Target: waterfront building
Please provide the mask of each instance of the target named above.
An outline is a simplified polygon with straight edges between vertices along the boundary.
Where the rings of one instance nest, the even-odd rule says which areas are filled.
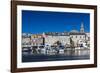
[[[31,44],[32,46],[43,45],[43,38],[41,34],[33,34],[31,37]]]
[[[80,31],[76,30],[75,29],[70,31],[71,32],[44,32],[41,34],[27,34],[27,36],[24,32],[23,34],[22,37],[23,35],[22,40],[22,44],[28,43],[29,45],[31,42],[31,46],[45,45],[49,45],[50,46],[54,45],[58,42],[62,43],[60,45],[66,46],[67,47],[71,46],[71,42],[73,42],[73,46],[76,47],[82,47],[85,42],[88,46],[89,48],[90,42],[90,33],[85,32],[84,28],[84,24],[82,22],[80,26]]]
[[[70,37],[74,43],[74,45],[76,48],[77,46],[81,46],[82,45],[82,43],[85,43],[86,39],[89,40],[89,38],[90,37],[89,34],[88,35],[84,32],[84,26],[83,23],[81,24],[80,31],[77,31],[77,30],[72,30],[70,32],[49,32],[44,34],[45,34],[47,37],[45,37],[45,43],[49,44],[49,45],[53,45],[56,42],[58,41],[62,43],[62,45],[66,45],[67,44],[67,45],[70,45]],[[83,42],[81,43],[81,42]]]
[[[22,36],[22,47],[25,47],[26,45],[26,47],[31,45],[31,34],[23,33]]]

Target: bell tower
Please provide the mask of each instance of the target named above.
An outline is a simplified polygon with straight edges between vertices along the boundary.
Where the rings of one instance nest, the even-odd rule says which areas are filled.
[[[83,33],[84,33],[84,27],[83,23],[81,23],[80,32]]]

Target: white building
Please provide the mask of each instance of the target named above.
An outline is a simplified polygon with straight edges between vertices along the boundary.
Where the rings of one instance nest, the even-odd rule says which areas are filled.
[[[88,41],[90,36],[89,37],[89,32],[88,34],[84,32],[84,26],[82,22],[80,29],[80,31],[74,30],[69,31],[71,32],[61,32],[63,33],[59,32],[61,33],[57,32],[53,32],[45,33],[46,37],[45,38],[45,43],[49,45],[53,45],[54,43],[58,41],[62,43],[62,45],[64,45],[69,44],[70,46],[70,37],[74,43],[74,46],[78,46],[82,43],[78,43],[80,42],[78,41],[85,42],[87,38]]]
[[[29,34],[23,33],[22,36],[22,47],[30,47],[31,45],[31,34]]]
[[[74,30],[69,31],[71,32],[47,32],[49,33],[45,32],[45,34],[43,31],[43,34],[27,34],[23,33],[22,38],[22,47],[25,48],[23,47],[28,47],[28,46],[32,48],[30,49],[34,49],[32,50],[38,53],[45,54],[51,54],[49,55],[57,54],[59,51],[59,54],[63,54],[65,53],[69,55],[70,53],[71,55],[71,50],[76,49],[76,50],[83,49],[87,49],[87,50],[83,50],[87,53],[88,48],[89,50],[90,44],[90,33],[84,32],[84,27],[83,22],[80,27],[80,31]],[[83,51],[79,52],[81,51],[79,51],[78,55],[79,54],[83,53]],[[58,45],[58,43],[59,41],[60,45]],[[77,54],[77,51],[74,52]],[[36,48],[33,48],[34,47]]]
[[[65,45],[70,43],[69,40],[69,36],[66,32],[66,34],[57,33],[53,33],[51,34],[47,34],[46,33],[47,37],[45,37],[45,43],[49,45],[52,45],[58,41],[62,43],[62,45]]]
[[[46,33],[46,32],[42,34],[33,34],[35,35],[31,34],[32,35],[26,34],[28,35],[24,34],[21,36],[23,36],[22,39],[22,44],[30,44],[30,40],[31,41],[31,45],[34,46],[43,44],[48,45],[53,45],[58,41],[63,45],[70,45],[71,43],[70,38],[73,42],[75,47],[82,45],[81,42],[85,42],[84,43],[86,42],[89,46],[90,42],[90,33],[85,33],[84,31],[84,27],[83,22],[80,27],[80,31],[74,30],[69,31],[71,32],[50,32]]]

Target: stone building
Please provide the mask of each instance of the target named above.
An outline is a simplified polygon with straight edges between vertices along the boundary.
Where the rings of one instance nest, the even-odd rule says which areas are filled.
[[[64,45],[70,45],[71,43],[70,42],[70,38],[73,42],[75,47],[82,45],[82,43],[88,43],[86,44],[90,45],[90,33],[88,33],[84,32],[84,27],[83,22],[80,27],[80,31],[74,30],[69,31],[71,32],[46,32],[42,34],[35,34],[27,35],[27,37],[24,33],[22,38],[22,42],[23,44],[27,43],[25,44],[30,44],[30,42],[32,46],[43,45],[54,45],[57,41],[61,42],[61,46],[62,45],[66,46]]]
[[[44,34],[48,37],[45,37],[45,43],[49,45],[53,45],[54,43],[58,41],[62,43],[62,45],[66,45],[66,44],[70,45],[70,37],[74,43],[74,46],[79,46],[80,45],[80,41],[85,43],[86,40],[89,41],[89,36],[90,38],[89,34],[87,35],[84,31],[84,27],[83,22],[80,27],[80,31],[74,30],[69,31],[71,32],[52,32],[46,33]]]

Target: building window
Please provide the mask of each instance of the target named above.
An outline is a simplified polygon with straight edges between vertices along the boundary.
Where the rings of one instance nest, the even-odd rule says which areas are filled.
[[[80,37],[81,39],[81,36]]]
[[[83,38],[85,38],[84,35]]]
[[[77,36],[76,37],[77,39]]]

